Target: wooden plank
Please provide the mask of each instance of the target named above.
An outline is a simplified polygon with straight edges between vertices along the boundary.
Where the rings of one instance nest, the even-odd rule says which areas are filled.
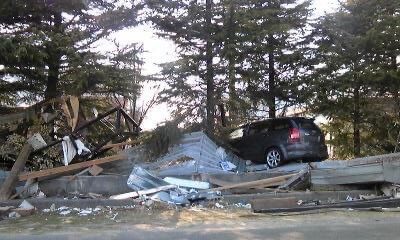
[[[390,153],[392,154],[388,154],[372,156],[360,158],[357,158],[349,160],[328,160],[323,162],[319,162],[311,163],[310,164],[313,169],[326,169],[330,168],[333,169],[350,167],[367,165],[374,164],[381,164],[385,162],[400,162],[400,153]]]
[[[385,161],[383,164],[383,173],[385,181],[385,182],[396,183],[400,183],[400,162],[398,161]]]
[[[26,143],[23,147],[19,155],[12,168],[10,173],[2,185],[0,191],[0,200],[8,200],[14,190],[15,187],[18,181],[18,176],[25,166],[26,161],[27,161],[30,154],[33,150],[32,146],[30,144]]]
[[[129,141],[125,141],[120,143],[109,144],[105,145],[100,148],[101,150],[111,148],[120,147],[128,145],[133,145],[138,143],[138,141],[134,141],[130,140]]]
[[[281,176],[265,179],[248,182],[233,184],[226,186],[210,189],[207,191],[218,191],[230,189],[235,188],[243,188],[247,187],[250,188],[254,187],[258,187],[263,186],[261,187],[275,186],[280,184],[281,182],[286,180],[297,174],[290,174],[288,175]]]
[[[360,158],[353,159],[348,161],[348,166],[354,166],[370,164],[378,163],[382,163],[386,161],[395,161],[400,162],[400,153],[390,153],[392,154],[387,154],[372,156]]]
[[[384,182],[383,167],[381,163],[375,163],[373,164],[364,165],[349,167],[333,169],[323,169],[311,170],[311,183],[316,185],[331,184],[335,185],[346,184],[369,183]]]
[[[19,175],[19,181],[23,181],[28,179],[35,178],[46,177],[69,172],[85,168],[90,167],[94,165],[98,165],[110,162],[116,161],[123,160],[127,159],[127,156],[120,154],[119,155],[115,155],[102,158],[84,162],[73,164],[66,166],[58,167],[39,171],[23,173]]]

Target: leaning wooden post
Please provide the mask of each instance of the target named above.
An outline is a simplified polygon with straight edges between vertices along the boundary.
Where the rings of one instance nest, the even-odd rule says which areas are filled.
[[[12,194],[15,187],[18,181],[19,174],[24,168],[27,160],[30,154],[33,150],[32,146],[28,143],[25,143],[25,144],[22,149],[9,174],[4,182],[1,187],[0,192],[0,200],[5,201],[3,200],[8,200]]]

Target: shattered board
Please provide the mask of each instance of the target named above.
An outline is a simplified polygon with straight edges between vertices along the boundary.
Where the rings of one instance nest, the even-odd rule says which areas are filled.
[[[157,172],[159,176],[178,175],[187,175],[203,173],[207,173],[211,174],[218,173],[229,173],[230,171],[224,170],[222,166],[226,166],[228,161],[230,166],[234,165],[237,167],[231,171],[242,171],[244,168],[245,161],[241,159],[232,153],[225,151],[225,154],[221,154],[221,148],[214,143],[204,132],[195,132],[194,133],[186,134],[184,136],[180,141],[178,145],[171,149],[168,154],[156,160],[156,162],[148,165],[145,167]]]

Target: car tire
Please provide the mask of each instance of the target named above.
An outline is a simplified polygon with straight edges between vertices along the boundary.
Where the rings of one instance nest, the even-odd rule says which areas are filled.
[[[265,158],[266,163],[270,168],[274,168],[279,167],[283,160],[283,156],[282,153],[279,148],[274,147],[272,148],[270,148],[266,151]]]

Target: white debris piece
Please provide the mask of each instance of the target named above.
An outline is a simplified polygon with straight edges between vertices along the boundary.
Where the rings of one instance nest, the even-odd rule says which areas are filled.
[[[43,147],[47,146],[47,144],[43,138],[40,133],[36,133],[30,137],[27,141],[32,147],[35,150],[37,150]]]
[[[171,177],[165,177],[164,180],[170,184],[176,185],[179,187],[189,188],[198,189],[208,189],[210,188],[210,184],[207,182],[195,181],[177,178]]]
[[[226,153],[225,149],[221,147],[218,147],[216,151],[216,155],[219,159],[220,164],[221,168],[225,171],[231,171],[237,168],[238,167],[229,161],[228,160],[228,155]]]
[[[215,202],[215,206],[218,208],[222,208],[220,209],[224,208],[224,206],[217,202],[216,204]]]
[[[71,213],[71,210],[64,210],[66,211],[62,211],[58,214],[63,215],[67,215]]]
[[[11,218],[18,218],[22,216],[18,213],[16,212],[10,212],[8,217]]]
[[[28,209],[34,209],[35,207],[27,201],[25,199],[19,206],[19,208]]]
[[[65,206],[62,206],[57,209],[59,211],[63,211],[69,209],[69,208]]]
[[[75,139],[75,144],[77,148],[77,150],[75,147],[70,137],[69,136],[65,136],[64,138],[63,136],[62,146],[64,155],[63,162],[65,166],[69,166],[68,165],[72,160],[75,156],[76,154],[81,155],[85,153],[90,153],[91,151],[87,148],[84,145],[82,141],[78,139],[76,141]]]
[[[56,211],[56,207],[54,203],[50,206],[50,211],[52,212]]]
[[[238,208],[242,208],[251,209],[251,204],[248,204],[238,203],[234,205]]]
[[[42,191],[38,191],[40,192],[38,193],[36,198],[46,198],[46,196]]]
[[[235,165],[232,163],[228,161],[222,161],[220,162],[221,168],[225,171],[231,171],[236,169],[237,168],[236,165]]]
[[[88,208],[83,210],[82,209],[79,213],[79,216],[86,216],[93,213],[92,208]]]

